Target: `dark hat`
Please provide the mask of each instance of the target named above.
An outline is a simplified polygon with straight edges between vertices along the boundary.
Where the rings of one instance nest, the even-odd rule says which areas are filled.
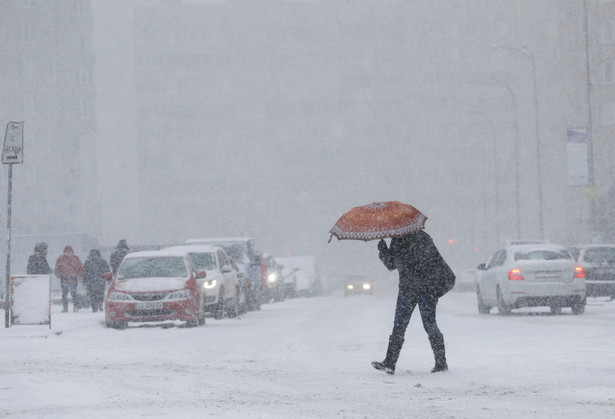
[[[34,249],[36,253],[37,252],[44,252],[47,250],[48,246],[46,242],[41,242],[36,244]]]
[[[124,249],[128,249],[127,241],[125,239],[121,239],[116,247]]]

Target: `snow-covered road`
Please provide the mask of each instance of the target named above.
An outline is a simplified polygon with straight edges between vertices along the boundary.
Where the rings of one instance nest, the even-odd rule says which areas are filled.
[[[561,316],[551,316],[547,310],[529,309],[507,317],[478,315],[473,293],[449,293],[439,303],[438,320],[446,339],[450,371],[432,375],[433,358],[418,315],[413,317],[394,377],[372,369],[369,362],[384,357],[393,317],[395,297],[394,283],[377,283],[375,296],[344,297],[340,294],[308,299],[295,299],[263,306],[262,311],[245,314],[241,319],[209,320],[205,326],[194,329],[179,327],[141,327],[124,330],[105,329],[103,313],[60,313],[58,305],[53,307],[51,331],[47,326],[17,326],[0,330],[0,417],[18,418],[201,417],[240,418],[480,418],[559,417],[607,418],[615,414],[615,301],[591,299],[584,315],[572,316],[566,308]]]

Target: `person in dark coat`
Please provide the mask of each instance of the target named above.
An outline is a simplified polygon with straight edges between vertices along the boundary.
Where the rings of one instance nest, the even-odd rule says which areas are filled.
[[[119,267],[124,258],[129,252],[129,248],[125,239],[121,239],[113,252],[110,257],[110,262],[112,271],[115,276]]]
[[[53,271],[50,267],[46,259],[48,246],[45,242],[35,244],[34,253],[29,256],[27,267],[27,275],[50,275]]]
[[[438,299],[454,286],[455,275],[444,260],[433,242],[432,238],[424,230],[420,230],[392,240],[389,248],[383,239],[378,244],[379,256],[384,265],[390,270],[398,269],[399,279],[399,288],[392,333],[389,338],[389,343],[385,359],[381,362],[375,361],[371,364],[375,368],[393,375],[404,340],[405,333],[414,309],[418,304],[424,329],[428,335],[429,341],[434,354],[435,364],[432,373],[448,370],[445,352],[444,338],[436,322],[436,308]]]
[[[93,312],[103,311],[102,303],[103,305],[105,286],[105,281],[102,277],[103,274],[111,272],[108,263],[102,257],[100,253],[97,249],[92,249],[84,265],[85,275],[85,284]]]
[[[77,296],[77,290],[78,280],[84,278],[84,274],[85,274],[82,262],[77,255],[75,255],[71,246],[65,246],[63,253],[56,261],[54,273],[60,280],[62,292],[63,312],[68,312],[68,292],[70,291],[72,297],[74,312],[78,312],[79,306]]]

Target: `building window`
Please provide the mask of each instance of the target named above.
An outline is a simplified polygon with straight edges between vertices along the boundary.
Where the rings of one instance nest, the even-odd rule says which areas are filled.
[[[607,61],[604,66],[604,80],[606,84],[609,84],[615,82],[614,69],[614,67],[615,61],[610,60],[612,61]]]
[[[602,28],[603,42],[608,43],[610,43],[615,42],[615,21],[611,20],[605,20],[602,25]]]
[[[606,102],[603,104],[602,111],[602,123],[605,125],[611,125],[615,124],[615,102],[611,101],[610,102]]]

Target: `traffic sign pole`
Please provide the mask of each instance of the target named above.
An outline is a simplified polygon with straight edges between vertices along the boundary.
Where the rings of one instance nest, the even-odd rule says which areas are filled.
[[[5,300],[4,304],[5,308],[5,328],[10,328],[10,267],[11,245],[11,226],[12,204],[12,174],[13,164],[23,163],[23,122],[9,122],[7,125],[2,153],[2,164],[9,164],[8,187],[7,212],[7,251],[6,274]]]

